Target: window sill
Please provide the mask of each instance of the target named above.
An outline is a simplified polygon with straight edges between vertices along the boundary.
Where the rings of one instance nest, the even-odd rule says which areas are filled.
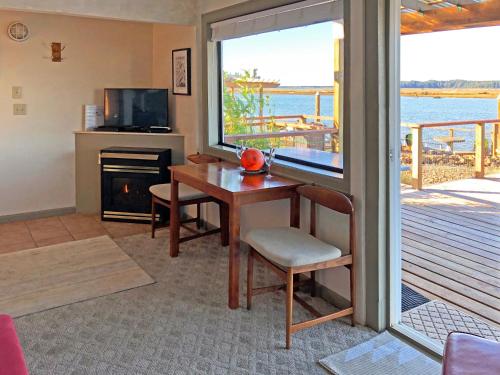
[[[272,166],[272,171],[278,175],[280,175],[298,180],[307,183],[313,182],[325,186],[347,193],[349,193],[349,186],[348,182],[345,178],[345,174],[325,170],[295,163],[289,161],[279,160],[275,159]],[[208,147],[207,153],[223,159],[237,163],[239,162],[236,156],[233,148],[220,145],[213,145]]]

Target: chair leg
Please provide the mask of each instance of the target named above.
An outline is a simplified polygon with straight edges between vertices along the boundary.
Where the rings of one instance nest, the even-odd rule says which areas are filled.
[[[286,349],[290,349],[291,345],[291,330],[293,319],[293,292],[294,294],[293,287],[293,272],[292,268],[288,268],[287,273],[287,278],[286,301]]]
[[[310,291],[311,297],[315,297],[316,295],[316,271],[311,271],[310,275],[311,277],[311,293]]]
[[[253,253],[254,249],[250,248],[248,253],[247,274],[247,309],[250,310],[251,308],[252,300],[253,278],[253,270],[254,260]]]
[[[153,198],[152,202],[152,206],[151,213],[152,213],[151,220],[151,236],[154,240],[155,236],[156,212],[156,206]]]
[[[198,230],[201,229],[202,225],[201,218],[201,204],[199,203],[197,203],[197,213],[196,222],[196,226]]]

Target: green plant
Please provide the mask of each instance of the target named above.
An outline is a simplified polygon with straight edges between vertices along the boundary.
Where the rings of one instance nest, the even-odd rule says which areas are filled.
[[[264,126],[257,125],[253,125],[246,119],[258,116],[261,108],[267,113],[271,113],[270,102],[270,97],[259,94],[257,88],[249,83],[256,75],[256,69],[253,69],[253,76],[247,69],[242,73],[230,74],[224,71],[224,82],[230,81],[236,86],[233,90],[225,84],[223,85],[224,121],[224,135],[255,134],[279,131],[271,114],[271,120],[267,122]],[[242,141],[237,141],[234,143],[260,149],[264,149],[272,147],[279,147],[280,143],[280,139],[261,138]]]

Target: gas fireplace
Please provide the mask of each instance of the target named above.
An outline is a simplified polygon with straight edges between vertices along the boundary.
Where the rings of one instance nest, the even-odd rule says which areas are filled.
[[[151,222],[151,195],[148,188],[154,184],[168,183],[170,179],[168,168],[171,164],[171,149],[111,147],[100,151],[101,174],[101,219],[109,221],[136,222],[144,223]],[[165,222],[168,217],[168,209],[157,211],[156,221]]]

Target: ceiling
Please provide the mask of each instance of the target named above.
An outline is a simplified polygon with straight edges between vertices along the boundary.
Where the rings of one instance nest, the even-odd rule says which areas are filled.
[[[492,26],[500,26],[500,0],[401,0],[401,34],[405,35],[470,28]]]

